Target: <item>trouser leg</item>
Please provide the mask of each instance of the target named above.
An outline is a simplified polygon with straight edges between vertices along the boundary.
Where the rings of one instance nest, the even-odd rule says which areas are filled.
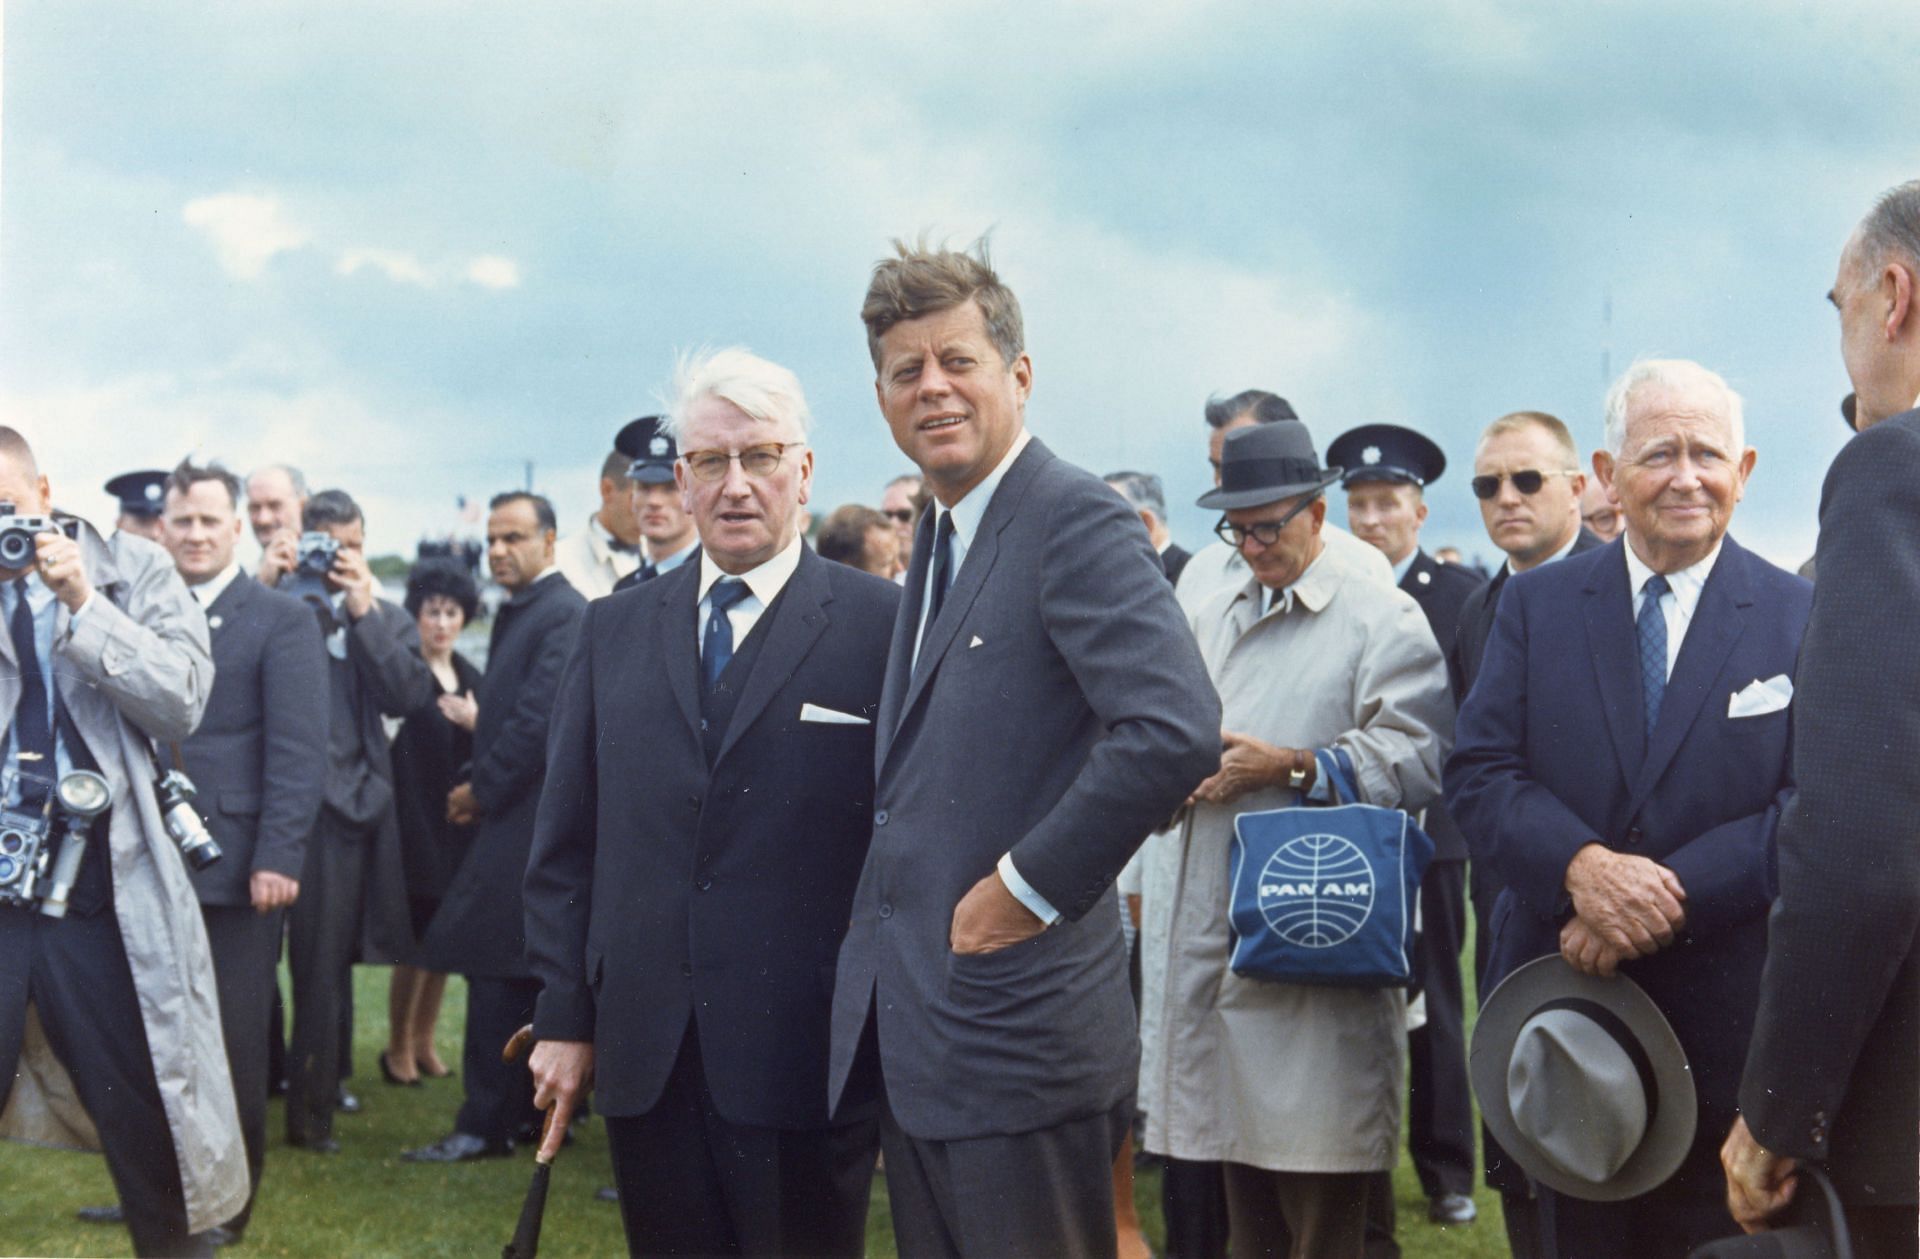
[[[1334,1174],[1279,1172],[1230,1163],[1225,1168],[1235,1259],[1243,1259],[1243,1237],[1246,1241],[1244,1259],[1260,1256],[1287,1256],[1291,1259],[1360,1259],[1363,1253],[1369,1173]],[[1275,1215],[1292,1236],[1285,1250],[1275,1227]]]
[[[1430,867],[1421,885],[1422,926],[1415,962],[1425,996],[1426,1025],[1409,1033],[1408,1152],[1428,1199],[1450,1194],[1471,1194],[1474,1181],[1474,1122],[1465,1050],[1463,1022],[1464,995],[1459,963],[1464,939],[1467,908],[1464,862],[1441,862]]]
[[[260,915],[250,906],[202,906],[202,911],[214,963],[217,992],[230,1070],[247,1154],[250,1190],[247,1204],[226,1226],[234,1232],[244,1232],[260,1185],[265,1152],[268,1090],[268,1035],[283,910]]]
[[[493,1142],[511,1141],[517,1129],[540,1116],[533,1106],[532,1075],[523,1061],[504,1063],[501,1056],[504,1045],[520,1027],[530,1022],[541,987],[537,980],[472,977],[468,978],[468,1006],[463,1055],[465,1099],[454,1125],[457,1131]]]
[[[331,1138],[335,1103],[341,1078],[340,1031],[358,925],[364,837],[343,828],[324,814],[308,847],[299,897],[289,913],[289,953],[294,1005],[286,1115],[288,1141],[296,1144],[314,1144]]]
[[[1183,1160],[1169,1157],[1164,1161],[1162,1197],[1168,1259],[1226,1259],[1228,1238],[1227,1209],[1223,1170],[1221,1163]]]

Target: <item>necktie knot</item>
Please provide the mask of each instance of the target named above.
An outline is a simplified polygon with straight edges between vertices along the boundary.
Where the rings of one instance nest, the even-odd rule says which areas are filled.
[[[744,581],[731,577],[719,579],[710,590],[708,598],[713,609],[723,613],[749,596],[751,591]]]
[[[1643,584],[1643,591],[1649,599],[1657,599],[1671,592],[1670,584],[1664,575],[1655,573]]]

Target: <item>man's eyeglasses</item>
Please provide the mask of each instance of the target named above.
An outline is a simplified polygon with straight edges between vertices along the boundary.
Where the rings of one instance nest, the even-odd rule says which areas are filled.
[[[915,516],[914,510],[910,508],[900,508],[898,509],[882,509],[881,514],[897,523],[905,524],[912,522]]]
[[[736,453],[713,449],[689,451],[680,456],[695,480],[708,483],[720,480],[726,475],[730,463],[737,459],[744,473],[753,478],[763,478],[772,474],[779,466],[787,450],[804,446],[806,442],[773,442],[754,445]]]
[[[1318,495],[1312,495],[1302,500],[1276,520],[1259,522],[1247,525],[1240,525],[1223,516],[1214,529],[1216,536],[1238,550],[1250,536],[1264,548],[1272,546],[1277,542],[1282,532],[1292,520],[1318,500]]]
[[[1510,479],[1518,492],[1525,496],[1530,496],[1540,491],[1547,476],[1575,476],[1576,472],[1569,470],[1540,471],[1536,470],[1521,470],[1513,473],[1475,476],[1469,481],[1472,491],[1476,497],[1482,500],[1490,500],[1498,494],[1503,480]]]

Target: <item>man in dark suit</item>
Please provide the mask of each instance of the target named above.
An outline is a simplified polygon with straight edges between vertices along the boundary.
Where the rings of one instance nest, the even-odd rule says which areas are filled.
[[[303,528],[328,535],[337,547],[323,575],[297,569],[281,578],[281,588],[299,594],[319,620],[327,646],[329,684],[323,804],[307,852],[300,880],[302,893],[289,914],[288,947],[294,1009],[286,1113],[288,1145],[321,1153],[337,1153],[332,1128],[351,1024],[351,967],[355,959],[394,961],[412,949],[401,872],[389,744],[382,718],[399,717],[436,700],[439,688],[419,651],[415,620],[400,608],[375,597],[376,583],[364,557],[365,527],[362,510],[344,491],[327,489],[306,500]]]
[[[216,465],[201,467],[187,461],[175,468],[166,481],[162,541],[208,622],[215,674],[204,717],[181,748],[185,771],[198,789],[197,807],[223,856],[208,868],[190,871],[212,949],[221,1019],[247,1153],[251,1189],[246,1208],[225,1224],[222,1245],[240,1241],[259,1190],[265,1148],[268,1089],[268,1032],[285,911],[296,900],[308,842],[321,805],[327,729],[312,718],[327,706],[327,659],[315,617],[299,600],[260,585],[238,566],[234,553],[242,531],[238,478]]]
[[[1448,799],[1477,860],[1491,864],[1505,886],[1493,915],[1489,985],[1531,959],[1556,952],[1587,974],[1629,974],[1658,1004],[1686,1052],[1701,1111],[1695,1140],[1678,1172],[1652,1191],[1620,1201],[1590,1201],[1540,1187],[1542,1235],[1559,1255],[1679,1256],[1728,1231],[1716,1147],[1734,1113],[1736,1088],[1755,1008],[1773,880],[1772,837],[1792,782],[1787,761],[1791,678],[1812,593],[1808,584],[1746,551],[1724,533],[1756,457],[1744,444],[1738,398],[1719,377],[1693,363],[1651,360],[1631,367],[1607,396],[1607,444],[1595,464],[1629,521],[1624,540],[1509,581],[1476,684],[1461,710],[1446,777]]]
[[[1169,582],[1175,585],[1192,554],[1173,542],[1166,520],[1165,492],[1162,480],[1157,474],[1129,471],[1117,471],[1109,474],[1103,479],[1133,507],[1148,532],[1149,539],[1159,557]]]
[[[919,525],[880,703],[874,833],[836,978],[830,1099],[842,1105],[865,1067],[882,1070],[882,1133],[895,1226],[903,1250],[920,1255],[1112,1255],[1116,1244],[1110,1163],[1131,1120],[1139,1050],[1113,879],[1135,849],[1219,765],[1220,710],[1195,644],[1137,519],[1104,483],[1058,459],[1023,428],[1033,366],[1023,348],[1018,304],[984,255],[903,247],[877,267],[863,307],[880,406],[899,447],[920,467],[936,500]]]
[[[493,618],[486,672],[479,687],[470,779],[453,788],[447,803],[449,820],[478,827],[422,944],[419,964],[427,970],[465,975],[469,985],[463,1056],[464,1102],[451,1133],[431,1145],[404,1153],[406,1161],[446,1163],[508,1154],[516,1133],[535,1122],[531,1082],[521,1065],[502,1062],[502,1049],[516,1030],[532,1019],[540,987],[525,961],[524,906],[519,872],[526,869],[545,771],[549,724],[559,681],[587,600],[569,584],[555,563],[556,516],[545,497],[512,491],[492,498],[486,530],[491,578],[510,596]]]
[[[860,1255],[876,1147],[871,1097],[830,1117],[826,1092],[830,983],[871,830],[874,738],[886,649],[900,592],[891,582],[821,559],[799,543],[798,516],[812,489],[805,400],[791,372],[737,349],[695,359],[684,368],[670,422],[680,443],[679,485],[701,535],[699,560],[589,606],[555,706],[549,768],[526,884],[528,956],[541,982],[533,1066],[541,1106],[557,1101],[556,1133],[590,1078],[608,1133],[627,1240],[634,1254]]]
[[[1817,557],[1819,578],[1794,705],[1794,768],[1799,790],[1778,824],[1779,899],[1773,909],[1759,1008],[1740,1092],[1741,1111],[1723,1150],[1733,1215],[1750,1232],[1778,1220],[1795,1193],[1797,1161],[1824,1164],[1848,1212],[1857,1256],[1908,1256],[1914,1254],[1920,1121],[1920,849],[1913,830],[1920,810],[1920,661],[1900,628],[1920,615],[1920,397],[1920,180],[1887,192],[1846,244],[1830,298],[1839,310],[1844,358],[1855,392],[1852,420],[1859,430],[1835,460],[1823,487]],[[1814,1186],[1797,1185],[1799,1198],[1814,1196]]]
[[[1442,802],[1427,808],[1423,825],[1436,847],[1420,888],[1420,930],[1414,948],[1413,975],[1417,992],[1424,994],[1425,1023],[1408,1034],[1409,1062],[1408,1149],[1427,1199],[1429,1220],[1454,1226],[1474,1221],[1474,1121],[1465,1052],[1460,954],[1465,938],[1467,845]],[[1444,656],[1453,647],[1461,605],[1482,582],[1470,569],[1432,559],[1419,544],[1419,532],[1428,514],[1423,492],[1445,472],[1446,460],[1439,447],[1417,431],[1391,424],[1367,424],[1344,433],[1328,447],[1328,463],[1343,470],[1349,531],[1381,552],[1393,567],[1397,586],[1419,604]],[[1376,1173],[1369,1188],[1369,1236],[1392,1238],[1394,1215],[1391,1175]]]

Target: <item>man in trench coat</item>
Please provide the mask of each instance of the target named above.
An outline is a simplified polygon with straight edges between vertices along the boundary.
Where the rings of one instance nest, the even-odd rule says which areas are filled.
[[[95,827],[65,918],[49,918],[29,907],[0,906],[0,1077],[10,1084],[0,1116],[0,1135],[37,1144],[104,1151],[138,1254],[211,1254],[203,1233],[233,1216],[246,1203],[249,1176],[222,1038],[210,950],[188,873],[157,813],[149,738],[176,742],[190,735],[204,708],[213,677],[206,624],[162,548],[122,533],[110,543],[76,519],[76,538],[42,532],[29,567],[0,572],[10,633],[0,636],[0,710],[8,714],[7,769],[30,763],[32,742],[51,748],[60,768],[95,768],[112,788],[112,805]],[[22,514],[46,513],[51,490],[23,436],[0,426],[0,496]],[[21,646],[34,649],[38,667],[24,670]],[[30,698],[47,706],[37,717],[22,706]],[[9,774],[8,797],[23,802]]]

